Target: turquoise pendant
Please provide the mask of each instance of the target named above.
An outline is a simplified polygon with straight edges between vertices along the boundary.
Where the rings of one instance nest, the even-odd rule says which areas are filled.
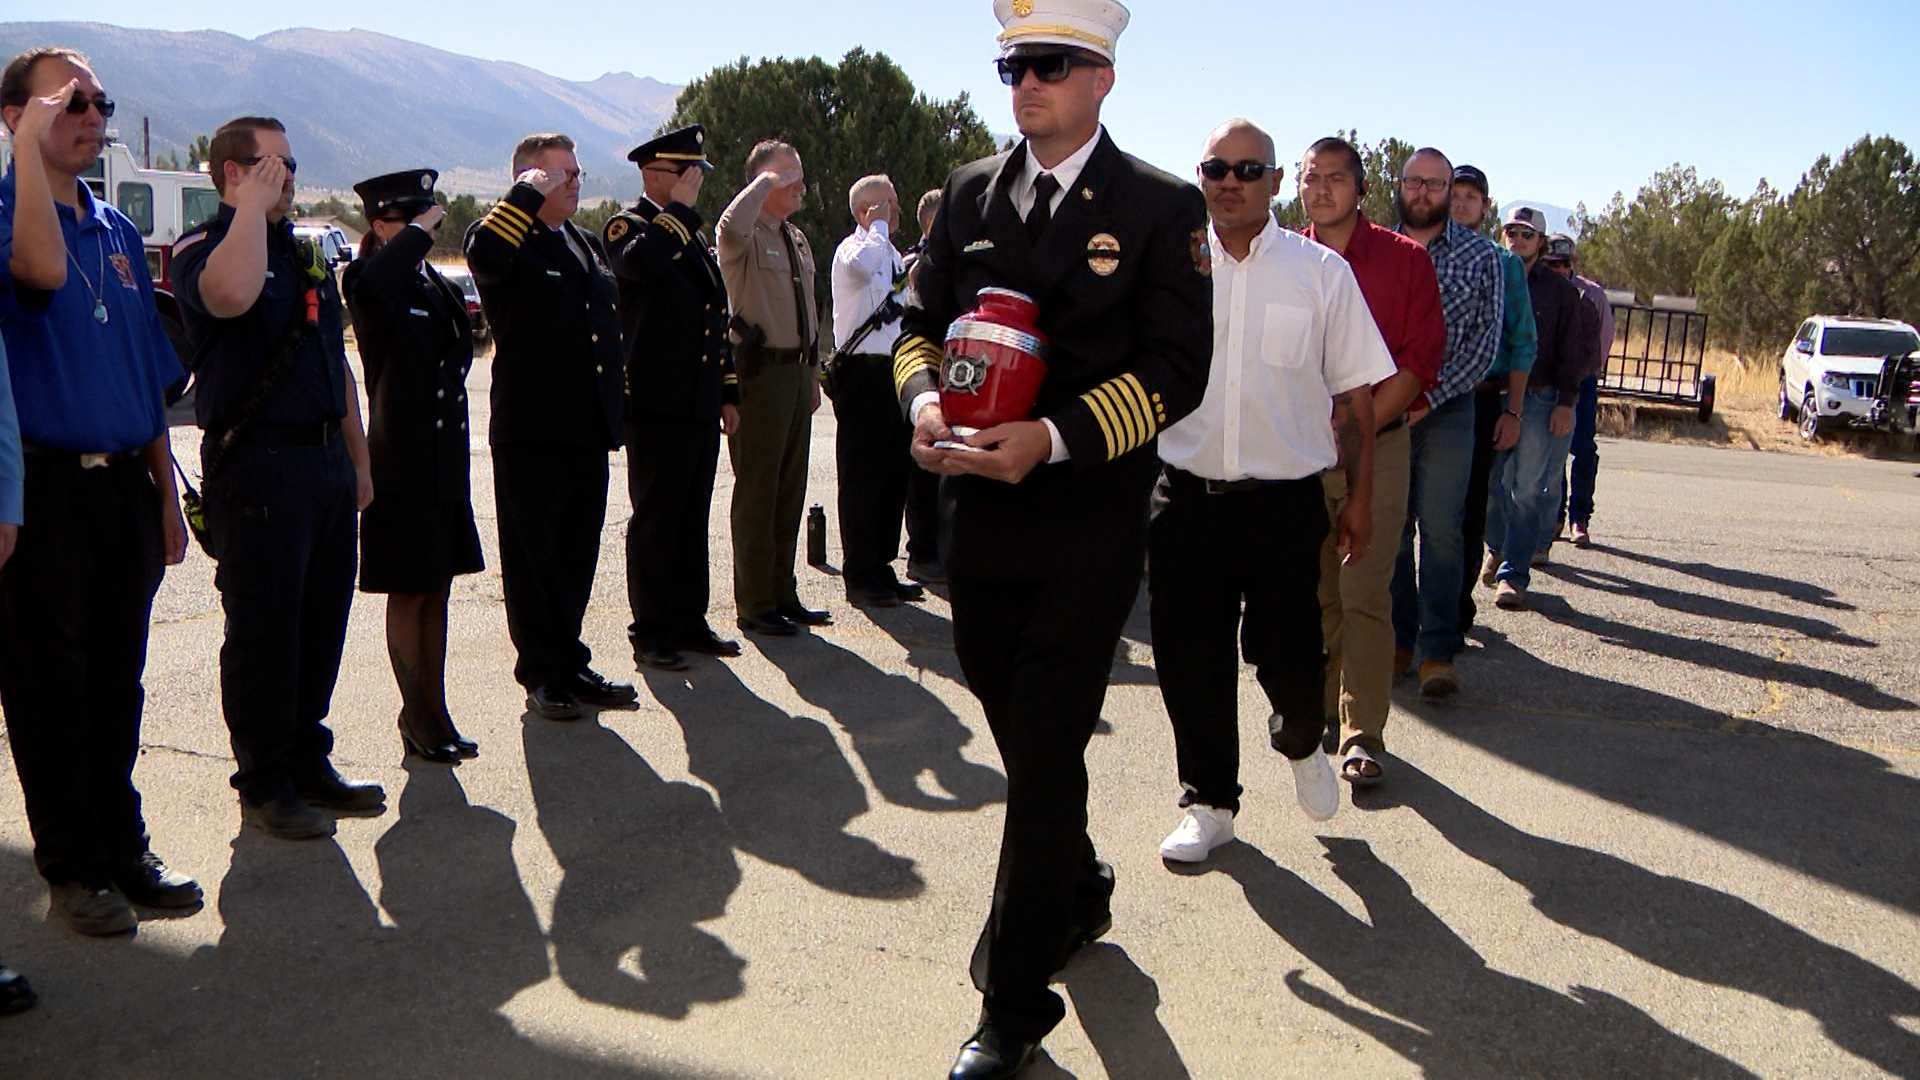
[[[103,300],[97,300],[93,312],[93,316],[97,322],[104,325],[109,322],[109,315],[108,310]]]

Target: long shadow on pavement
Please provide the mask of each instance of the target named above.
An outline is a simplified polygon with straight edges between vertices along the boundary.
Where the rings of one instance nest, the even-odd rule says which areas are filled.
[[[1157,1016],[1161,1001],[1158,985],[1119,945],[1098,941],[1082,949],[1060,975],[1083,1030],[1099,1056],[1110,1080],[1187,1080],[1190,1076],[1177,1047]]]
[[[698,924],[721,917],[742,876],[725,821],[709,792],[691,783],[666,781],[618,734],[592,719],[560,724],[530,716],[523,721],[523,741],[538,825],[565,873],[555,897],[551,934],[558,973],[570,988],[587,1000],[675,1019],[686,1017],[694,1005],[728,1000],[742,994],[744,961]]]
[[[1005,799],[1005,777],[990,767],[967,760],[960,751],[973,739],[972,733],[938,697],[911,678],[882,671],[859,656],[811,634],[765,653],[799,694],[847,732],[881,796],[896,805],[927,811],[968,811]],[[928,792],[920,787],[921,773],[929,773],[945,795]]]
[[[646,681],[655,699],[674,716],[683,731],[691,772],[715,790],[726,834],[738,850],[795,871],[818,886],[852,897],[895,900],[919,896],[925,885],[912,860],[887,851],[871,840],[846,832],[847,825],[870,809],[865,787],[841,751],[831,732],[817,720],[792,716],[757,696],[724,664],[712,663],[684,673],[645,672]]]
[[[1460,851],[1500,872],[1531,893],[1534,906],[1546,917],[1584,935],[1607,941],[1643,960],[1685,978],[1747,992],[1816,1018],[1833,1043],[1897,1076],[1920,1075],[1920,1037],[1896,1024],[1894,1016],[1920,1017],[1920,990],[1852,953],[1827,944],[1745,900],[1685,879],[1659,874],[1612,855],[1530,834],[1496,817],[1404,761],[1394,761],[1391,783],[1380,788],[1375,797],[1412,808]]]
[[[1618,597],[1641,600],[1663,609],[1686,615],[1742,625],[1762,626],[1784,633],[1819,639],[1836,644],[1866,648],[1877,647],[1876,643],[1852,636],[1830,622],[1778,610],[1656,585],[1599,569],[1565,563],[1553,563],[1540,568],[1540,573],[1569,584]]]
[[[1220,849],[1215,865],[1241,886],[1254,911],[1281,937],[1367,1007],[1345,1001],[1300,969],[1286,974],[1285,982],[1296,997],[1368,1034],[1432,1077],[1544,1076],[1613,1078],[1623,1076],[1730,1077],[1752,1075],[1734,1063],[1670,1031],[1628,1001],[1581,985],[1565,993],[1489,968],[1482,957],[1415,896],[1404,878],[1379,860],[1365,841],[1321,838],[1336,875],[1362,899],[1369,917],[1360,919],[1255,848],[1242,843]]]
[[[517,1033],[498,1010],[521,991],[548,978],[545,943],[512,859],[513,822],[490,810],[469,806],[452,772],[428,767],[414,772],[399,807],[399,819],[377,845],[384,899],[397,926],[386,926],[341,849],[332,841],[281,843],[246,829],[237,836],[216,903],[225,928],[219,941],[184,957],[146,947],[139,937],[107,941],[79,938],[51,924],[6,933],[9,960],[28,972],[43,995],[39,1008],[1,1023],[6,1075],[41,1077],[132,1075],[317,1077],[382,1076],[662,1078],[687,1074],[630,1068],[550,1050]],[[0,848],[0,876],[11,883],[34,880],[27,853]]]
[[[1735,567],[1696,562],[1680,562],[1604,544],[1596,544],[1590,549],[1594,552],[1690,576],[1726,587],[1753,592],[1765,592],[1802,603],[1835,611],[1856,611],[1855,605],[1839,600],[1836,593],[1824,586]]]
[[[1893,771],[1885,760],[1866,752],[1752,720],[1733,721],[1725,714],[1664,693],[1559,668],[1512,646],[1501,633],[1483,627],[1475,633],[1485,642],[1465,694],[1454,702],[1434,703],[1400,692],[1395,703],[1448,735],[1532,771],[1743,849],[1771,861],[1909,911],[1920,911],[1920,831],[1907,824],[1920,820],[1920,781]],[[1534,596],[1546,613],[1566,617],[1546,596]],[[1651,736],[1647,728],[1670,729]]]

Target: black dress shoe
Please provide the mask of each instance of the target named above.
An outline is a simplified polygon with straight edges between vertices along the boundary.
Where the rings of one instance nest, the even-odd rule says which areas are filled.
[[[433,764],[457,765],[461,759],[461,754],[448,738],[439,733],[417,732],[410,730],[410,714],[403,710],[398,719],[398,725],[403,742],[403,754]]]
[[[677,636],[674,643],[677,651],[726,658],[742,656],[742,647],[738,641],[722,638],[709,628],[703,628],[693,634],[683,637]]]
[[[919,602],[925,599],[926,590],[922,585],[896,581],[891,584],[893,589],[899,600],[906,602]]]
[[[947,583],[947,575],[942,563],[936,560],[919,560],[909,559],[905,575],[912,581],[928,585],[943,585]]]
[[[614,682],[587,668],[577,674],[568,686],[572,695],[583,703],[605,708],[616,708],[634,704],[638,698],[637,689],[631,684]]]
[[[1034,1058],[1039,1048],[1039,1042],[1024,1042],[998,1032],[991,1020],[986,1020],[962,1047],[950,1071],[949,1080],[1000,1080],[1017,1076]]]
[[[158,856],[148,851],[138,859],[123,865],[113,874],[113,882],[131,903],[148,908],[172,910],[186,910],[200,907],[204,901],[203,892],[195,881],[168,868]]]
[[[670,647],[663,645],[636,651],[636,666],[652,668],[664,671],[684,671],[690,666],[682,654]]]
[[[809,609],[798,603],[779,606],[776,610],[777,614],[798,625],[813,627],[830,625],[833,620],[828,611]]]
[[[32,1007],[38,1000],[37,995],[25,978],[7,967],[0,965],[0,1015],[9,1015],[22,1012]]]
[[[847,601],[854,606],[865,608],[889,608],[899,606],[902,598],[892,586],[884,583],[871,584],[848,588],[846,594]]]
[[[450,744],[462,758],[476,758],[479,754],[479,747],[478,743],[462,736],[454,726],[450,714],[446,718],[446,726],[451,733]]]
[[[799,631],[798,627],[794,622],[778,612],[766,612],[761,614],[737,619],[738,628],[745,632],[770,636],[787,637],[796,635]]]
[[[334,819],[293,796],[287,795],[256,805],[242,799],[241,810],[243,824],[255,827],[278,839],[291,840],[317,839],[334,835],[337,827]]]
[[[301,801],[312,808],[350,816],[377,816],[386,810],[386,794],[380,784],[350,782],[341,777],[328,763],[318,774],[295,782],[295,792]]]
[[[582,717],[581,703],[566,685],[559,683],[552,683],[531,689],[528,698],[528,706],[531,711],[545,719],[557,721],[573,720]]]

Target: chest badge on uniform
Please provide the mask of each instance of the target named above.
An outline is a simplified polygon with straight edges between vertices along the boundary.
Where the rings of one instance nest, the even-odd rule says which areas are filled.
[[[1103,277],[1112,275],[1119,268],[1120,243],[1112,234],[1100,233],[1092,237],[1088,242],[1088,265],[1095,274]]]
[[[117,252],[111,255],[109,260],[115,271],[122,286],[129,289],[134,289],[138,288],[131,269],[131,262],[127,255]]]
[[[628,223],[624,218],[614,217],[606,227],[605,238],[610,243],[617,242],[627,234],[630,228]]]
[[[992,250],[996,247],[991,240],[985,239],[981,239],[967,245],[963,250],[963,254],[968,254],[985,251]]]

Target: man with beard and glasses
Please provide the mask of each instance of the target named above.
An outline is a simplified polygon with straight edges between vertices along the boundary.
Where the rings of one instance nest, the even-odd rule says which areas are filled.
[[[1459,593],[1465,570],[1462,530],[1473,449],[1474,419],[1472,391],[1494,363],[1502,330],[1503,282],[1498,253],[1491,241],[1451,220],[1452,163],[1438,150],[1424,147],[1404,164],[1395,202],[1400,218],[1398,231],[1426,247],[1438,278],[1448,346],[1437,387],[1413,405],[1431,410],[1414,425],[1408,514],[1392,584],[1397,672],[1417,663],[1422,696],[1437,698],[1457,694],[1460,684],[1452,662],[1465,645],[1459,618]]]
[[[1472,594],[1481,577],[1481,558],[1485,549],[1489,480],[1496,453],[1512,448],[1519,438],[1520,420],[1502,409],[1503,393],[1521,401],[1538,348],[1524,262],[1506,248],[1497,246],[1504,275],[1503,326],[1496,361],[1475,390],[1475,429],[1473,462],[1467,497],[1463,548],[1465,560],[1460,603],[1462,635],[1470,631],[1478,613]],[[1490,206],[1489,185],[1485,173],[1475,166],[1457,166],[1452,194],[1452,217],[1457,223],[1478,233]]]
[[[1298,181],[1301,202],[1310,221],[1305,236],[1340,253],[1349,265],[1398,370],[1371,388],[1377,436],[1374,447],[1372,507],[1375,541],[1363,555],[1343,563],[1335,543],[1322,545],[1320,601],[1328,661],[1325,708],[1338,740],[1329,746],[1342,754],[1341,777],[1359,788],[1379,783],[1391,686],[1394,643],[1390,586],[1407,511],[1411,463],[1411,436],[1404,413],[1413,400],[1437,387],[1447,337],[1433,262],[1418,243],[1369,221],[1360,209],[1367,187],[1360,152],[1345,139],[1330,137],[1315,142],[1304,156]],[[1321,474],[1329,515],[1338,516],[1357,495],[1342,469]]]
[[[1008,773],[1007,807],[992,907],[974,953],[972,973],[984,1014],[950,1070],[953,1080],[1009,1077],[1023,1069],[1067,1010],[1048,984],[1076,950],[1107,932],[1112,922],[1113,870],[1098,859],[1088,829],[1088,746],[1099,720],[1120,636],[1137,596],[1146,555],[1149,500],[1159,468],[1155,438],[1199,404],[1208,374],[1212,318],[1204,200],[1198,189],[1122,153],[1100,125],[1101,107],[1115,83],[1114,46],[1130,15],[1114,0],[996,0],[1001,50],[996,63],[1024,139],[1008,152],[963,166],[949,178],[895,349],[895,386],[915,425],[915,460],[952,481],[956,506],[948,561],[956,652],[971,691],[978,697]],[[974,432],[956,450],[939,401],[947,328],[989,287],[1023,292],[1038,305],[1037,328],[1047,341],[1046,370],[1031,417]]]

